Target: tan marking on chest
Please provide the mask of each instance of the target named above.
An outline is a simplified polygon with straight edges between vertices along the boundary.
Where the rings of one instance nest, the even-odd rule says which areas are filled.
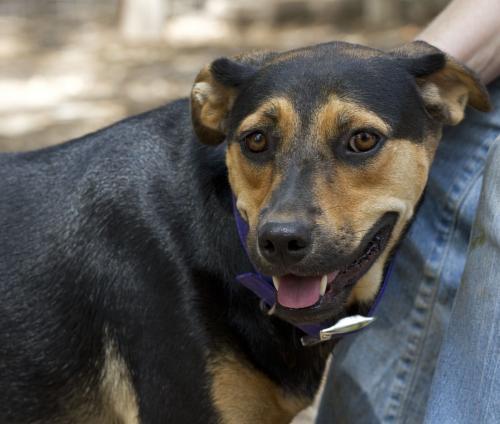
[[[139,412],[136,394],[132,385],[130,374],[126,364],[113,343],[109,343],[106,348],[106,355],[105,364],[102,373],[101,384],[100,388],[101,392],[102,408],[101,423],[132,424],[139,424]]]
[[[60,416],[51,418],[50,424],[140,424],[137,398],[131,380],[129,371],[125,362],[119,353],[114,342],[106,337],[105,342],[105,357],[98,381],[86,383],[76,391],[74,395],[68,394],[72,398],[63,404],[64,411]],[[72,388],[68,388],[69,393]]]
[[[220,415],[220,422],[224,424],[252,424],[256,423],[263,424],[272,424],[289,423],[297,413],[311,403],[311,399],[301,398],[289,395],[262,373],[255,369],[247,362],[230,353],[218,355],[211,363],[209,368],[213,378],[211,393],[214,404]]]

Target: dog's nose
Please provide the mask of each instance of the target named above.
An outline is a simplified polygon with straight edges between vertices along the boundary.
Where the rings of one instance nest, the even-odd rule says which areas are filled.
[[[308,253],[311,242],[311,227],[305,223],[297,221],[298,222],[267,222],[259,229],[258,236],[258,240],[260,251],[267,261],[273,264],[280,263],[286,266],[299,262]]]

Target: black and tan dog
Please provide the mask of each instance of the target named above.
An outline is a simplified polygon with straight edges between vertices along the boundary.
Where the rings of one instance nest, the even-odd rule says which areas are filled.
[[[304,348],[299,341],[301,332],[290,323],[316,323],[366,309],[378,291],[386,263],[412,217],[423,191],[443,124],[458,124],[467,104],[484,111],[489,108],[487,93],[471,72],[426,43],[414,43],[388,53],[356,45],[333,43],[287,52],[217,60],[200,72],[192,90],[191,105],[184,99],[65,144],[31,153],[1,155],[0,160],[0,423],[286,423],[314,398],[332,342]],[[278,303],[273,316],[262,313],[257,296],[235,282],[235,276],[252,269],[252,265],[275,279]],[[232,208],[233,192],[241,215],[248,221],[247,256],[238,239]]]

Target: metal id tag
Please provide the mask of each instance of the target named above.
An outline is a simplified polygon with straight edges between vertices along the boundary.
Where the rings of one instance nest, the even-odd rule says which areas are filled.
[[[367,317],[359,315],[355,315],[353,316],[349,316],[342,319],[332,326],[324,329],[320,331],[320,338],[322,341],[331,339],[335,335],[340,335],[356,331],[365,327],[372,323],[376,319],[373,317]]]
[[[360,315],[355,315],[346,317],[338,321],[337,323],[330,327],[320,330],[319,337],[306,336],[302,338],[302,343],[304,346],[316,344],[325,341],[329,340],[333,337],[351,333],[366,327],[374,321],[376,317],[367,317]]]

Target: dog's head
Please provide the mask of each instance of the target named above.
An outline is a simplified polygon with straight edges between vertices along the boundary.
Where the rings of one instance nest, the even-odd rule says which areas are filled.
[[[201,142],[212,144],[227,142],[227,164],[230,184],[237,199],[237,208],[249,225],[247,244],[251,260],[262,273],[272,275],[278,288],[278,314],[293,322],[316,322],[339,315],[344,306],[353,303],[370,303],[378,291],[386,263],[412,217],[426,184],[429,170],[444,124],[454,125],[461,121],[467,104],[484,111],[490,109],[486,90],[470,71],[437,49],[423,42],[415,42],[389,53],[346,43],[334,42],[279,54],[272,53],[234,59],[220,58],[201,71],[194,84],[191,101],[194,128]]]

